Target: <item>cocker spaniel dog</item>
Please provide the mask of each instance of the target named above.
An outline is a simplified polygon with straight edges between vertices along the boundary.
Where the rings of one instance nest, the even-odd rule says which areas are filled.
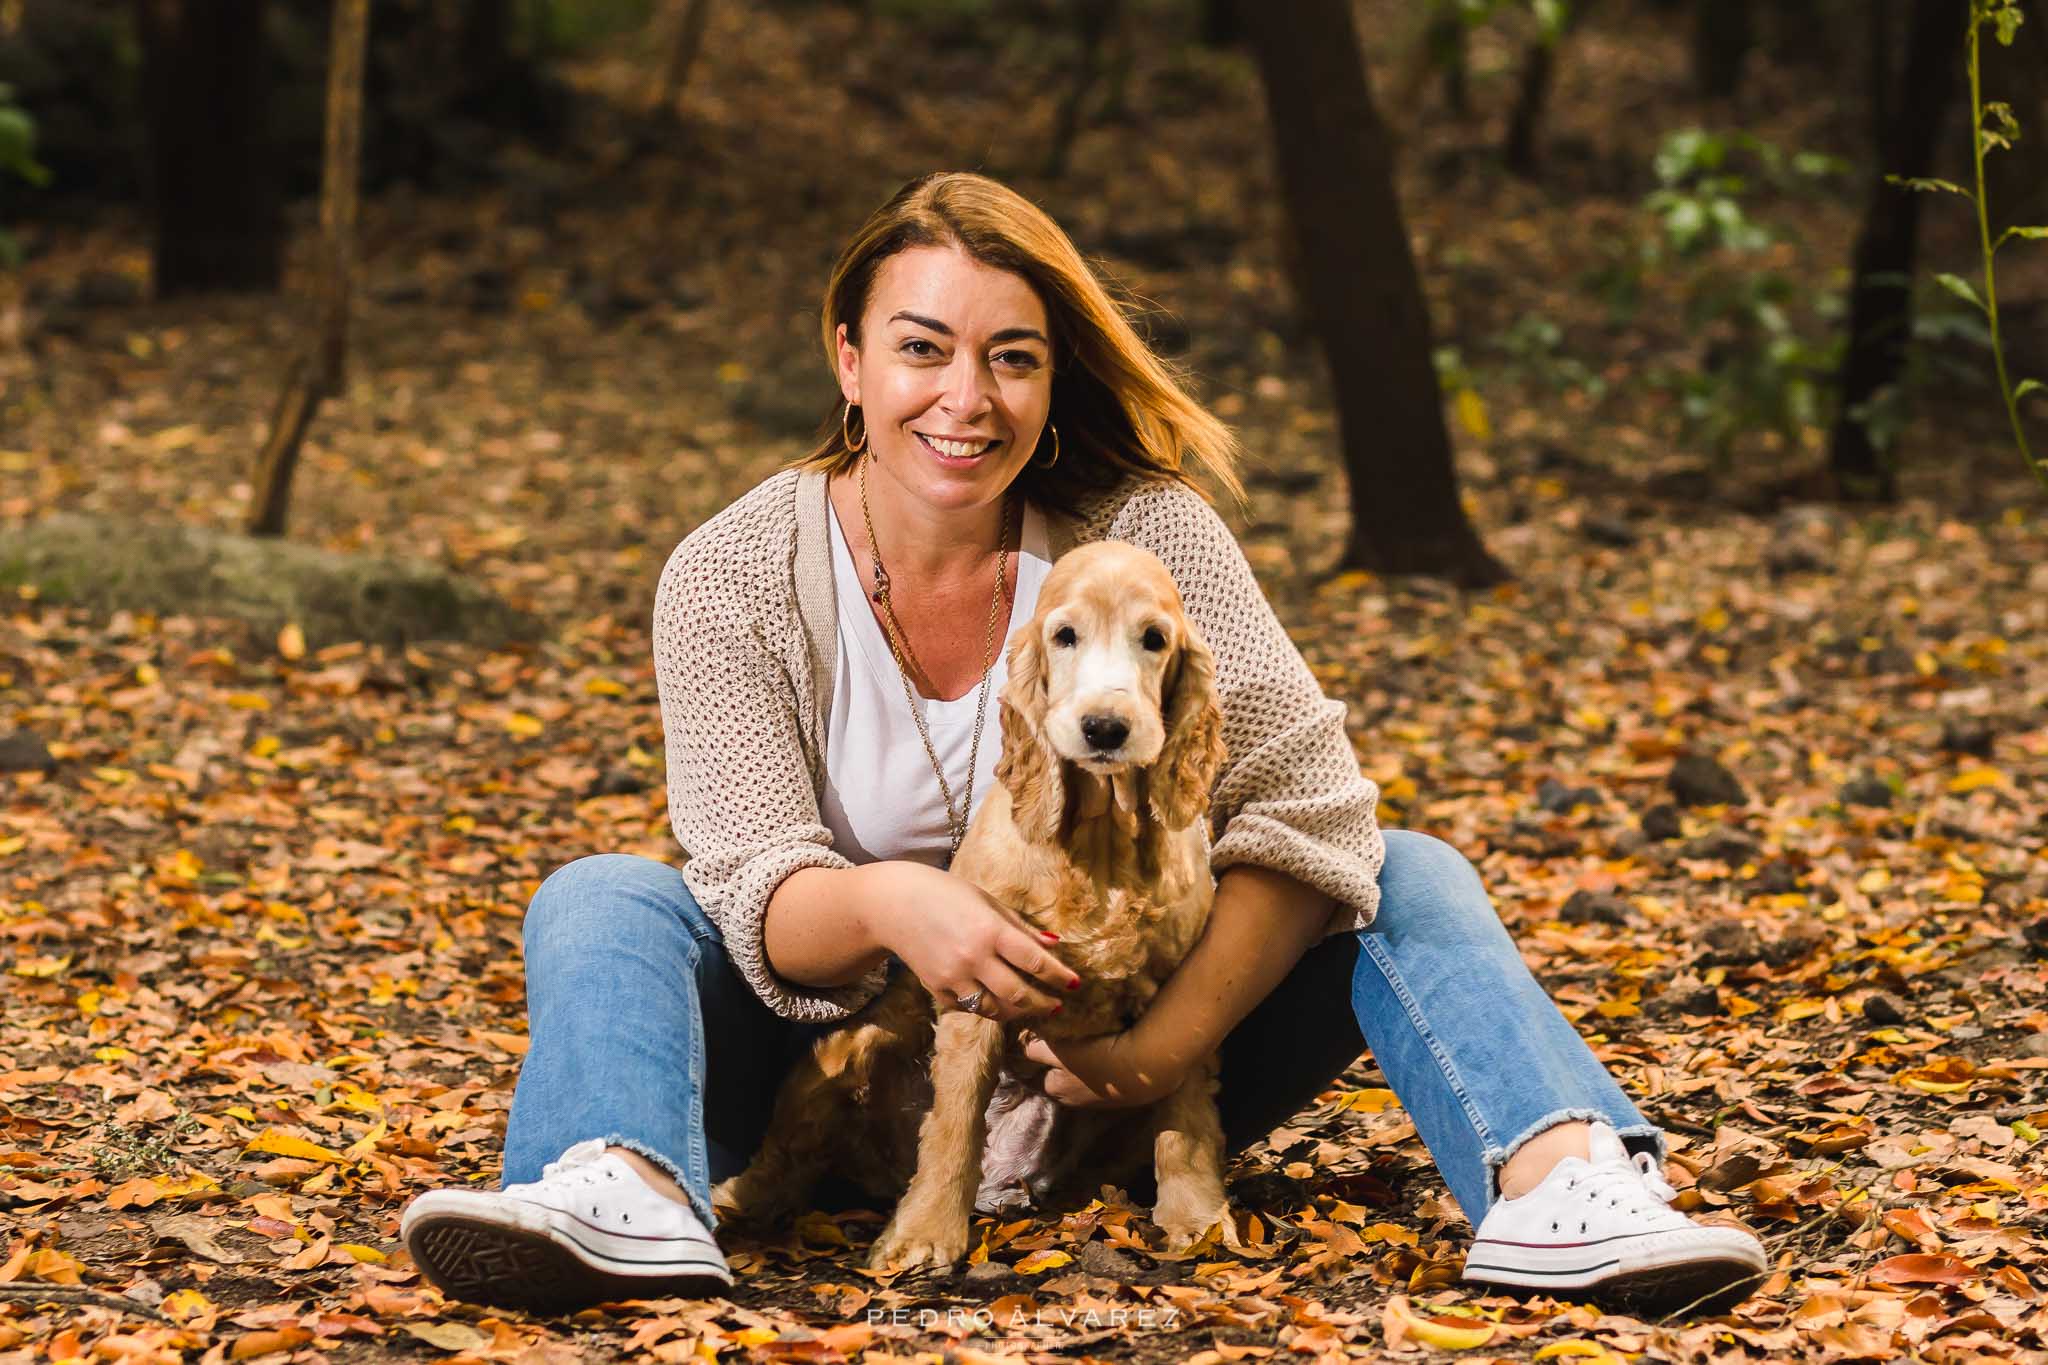
[[[1012,636],[1000,706],[1003,741],[997,776],[951,866],[1033,927],[1058,935],[1058,955],[1083,981],[1057,1012],[1030,1025],[1051,1041],[1114,1032],[1131,1025],[1202,933],[1214,898],[1208,843],[1209,793],[1224,755],[1212,652],[1187,617],[1172,577],[1155,555],[1123,542],[1084,544],[1061,557],[1043,583],[1033,620]],[[874,1002],[820,1040],[784,1081],[763,1145],[745,1172],[719,1185],[713,1203],[741,1218],[769,1217],[798,1205],[829,1166],[876,1191],[905,1191],[871,1253],[870,1266],[949,1268],[967,1252],[972,1212],[1045,1197],[1074,1169],[1121,1171],[1151,1156],[1158,1190],[1152,1217],[1176,1251],[1217,1227],[1228,1245],[1239,1244],[1223,1187],[1224,1152],[1213,1055],[1174,1093],[1143,1109],[1084,1109],[1056,1104],[1035,1085],[1046,1068],[1023,1055],[1012,1027],[936,999],[906,971]]]

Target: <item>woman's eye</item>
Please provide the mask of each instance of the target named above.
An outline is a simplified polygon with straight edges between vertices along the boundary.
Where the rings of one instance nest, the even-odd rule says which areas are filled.
[[[1017,368],[1035,368],[1038,363],[1037,358],[1033,353],[1013,350],[1001,353],[997,358]]]
[[[901,349],[915,356],[922,357],[929,351],[935,352],[936,348],[927,340],[920,338],[911,338],[904,343]],[[915,347],[924,347],[927,351],[918,351],[911,349]]]
[[[1156,628],[1148,628],[1143,637],[1142,643],[1146,650],[1156,652],[1165,648],[1166,640],[1162,632]]]
[[[1055,644],[1064,647],[1070,647],[1075,644],[1077,637],[1075,631],[1069,626],[1063,626],[1054,632],[1053,637]]]

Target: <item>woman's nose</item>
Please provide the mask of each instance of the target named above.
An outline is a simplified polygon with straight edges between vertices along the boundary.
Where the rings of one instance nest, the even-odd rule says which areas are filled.
[[[957,358],[947,377],[948,381],[942,402],[949,413],[963,422],[975,420],[991,406],[994,385],[992,373],[979,357],[963,354]]]

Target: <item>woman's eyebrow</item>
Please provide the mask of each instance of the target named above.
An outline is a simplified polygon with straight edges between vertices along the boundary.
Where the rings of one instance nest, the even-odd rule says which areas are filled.
[[[902,319],[950,337],[955,335],[953,329],[943,322],[911,313],[906,310],[900,310],[890,318],[891,323]],[[1043,344],[1049,344],[1046,337],[1035,329],[1024,327],[1001,329],[990,336],[991,343],[1023,339],[1035,340]]]

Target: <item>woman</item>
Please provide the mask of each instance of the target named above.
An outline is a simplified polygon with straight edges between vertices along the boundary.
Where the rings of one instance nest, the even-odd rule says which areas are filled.
[[[1239,495],[1232,438],[1145,346],[1064,233],[1028,200],[976,174],[938,174],[908,184],[843,251],[827,289],[822,330],[846,405],[837,431],[687,536],[661,575],[653,625],[673,824],[687,867],[619,854],[580,858],[546,879],[525,920],[531,1043],[509,1117],[501,1191],[430,1191],[407,1208],[404,1236],[425,1275],[455,1297],[549,1309],[729,1285],[708,1193],[754,1150],[781,1074],[812,1036],[874,997],[897,960],[949,1006],[1019,1021],[1053,1010],[1070,975],[1050,945],[946,865],[992,778],[998,742],[983,726],[1003,679],[1005,623],[1027,621],[1048,565],[1070,544],[1124,538],[1160,555],[1215,653],[1228,756],[1213,793],[1215,904],[1204,938],[1126,1033],[1074,1043],[1031,1042],[1053,1098],[1075,1105],[1140,1104],[1174,1088],[1191,1061],[1221,1047],[1225,1135],[1240,1150],[1311,1100],[1368,1045],[1477,1230],[1467,1279],[1601,1293],[1642,1307],[1740,1296],[1765,1267],[1761,1247],[1745,1231],[1697,1226],[1668,1208],[1660,1134],[1637,1112],[1526,971],[1468,860],[1431,836],[1380,829],[1337,702],[1326,698],[1264,599],[1240,550],[1187,471],[1198,464]]]

